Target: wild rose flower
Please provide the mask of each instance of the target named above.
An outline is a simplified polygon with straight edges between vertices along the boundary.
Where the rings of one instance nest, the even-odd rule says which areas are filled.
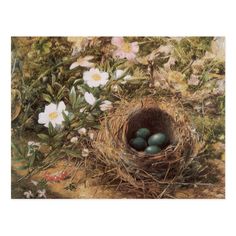
[[[115,50],[113,55],[116,57],[123,59],[123,58],[127,58],[129,60],[133,60],[136,56],[136,54],[139,50],[138,42],[134,42],[130,43],[124,41],[123,37],[113,37],[111,43],[117,47],[117,49]]]
[[[107,72],[99,71],[99,69],[91,68],[90,70],[83,73],[83,78],[85,82],[86,82],[88,86],[92,88],[93,87],[99,87],[100,85],[104,86],[108,81],[109,75]]]
[[[48,104],[50,105],[45,106],[45,108],[44,112],[40,113],[39,114],[38,119],[38,123],[40,124],[44,124],[45,127],[47,127],[49,126],[49,122],[51,122],[52,125],[55,129],[56,125],[61,125],[64,120],[62,113],[63,111],[67,116],[68,112],[64,109],[66,109],[66,107],[63,101],[62,101],[57,105],[53,103]]]

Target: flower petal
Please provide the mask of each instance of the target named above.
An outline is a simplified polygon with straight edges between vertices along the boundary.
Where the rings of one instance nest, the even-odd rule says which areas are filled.
[[[135,54],[131,52],[132,53],[126,53],[125,57],[129,60],[133,60],[136,56]]]
[[[138,42],[133,42],[131,43],[132,51],[133,53],[137,53],[139,51],[139,47]]]
[[[101,72],[101,76],[102,78],[107,80],[109,78],[109,74],[106,72]]]
[[[95,57],[93,56],[87,55],[89,56],[85,56],[83,59],[88,61],[93,59]]]
[[[44,124],[48,122],[49,122],[48,118],[46,114],[47,113],[42,113],[44,112],[40,113],[39,112],[38,121],[39,124]]]
[[[56,104],[52,103],[48,104],[50,105],[45,106],[45,113],[48,113],[46,114],[53,112],[57,110],[57,108]]]
[[[75,62],[73,63],[72,63],[69,69],[71,70],[79,66],[80,65],[79,62]]]
[[[95,87],[99,87],[101,83],[101,81],[88,80],[87,83],[88,86],[92,88]]]
[[[83,73],[83,77],[84,81],[88,81],[91,77],[91,72],[90,71],[86,71]]]
[[[64,120],[64,118],[62,114],[60,114],[55,120],[55,125],[58,124],[56,125],[61,125]]]
[[[60,112],[64,111],[66,108],[65,103],[62,101],[60,101],[57,108],[57,111]]]
[[[94,97],[92,93],[85,92],[84,97],[86,102],[91,105],[94,105],[95,101],[96,103],[96,98]]]
[[[111,41],[112,44],[118,47],[121,47],[124,42],[124,41],[123,37],[113,37]]]
[[[124,73],[124,70],[117,69],[114,74],[115,75],[115,79],[118,79],[122,77]]]

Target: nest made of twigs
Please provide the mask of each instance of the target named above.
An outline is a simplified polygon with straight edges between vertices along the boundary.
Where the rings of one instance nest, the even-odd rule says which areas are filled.
[[[148,197],[162,197],[171,187],[174,182],[179,181],[187,164],[196,154],[195,145],[196,141],[196,137],[182,108],[175,100],[165,101],[167,100],[157,100],[150,98],[130,101],[122,101],[117,109],[109,114],[101,123],[101,127],[95,142],[93,144],[96,157],[105,164],[106,170],[105,179],[110,183],[117,185],[117,188],[126,192],[137,193],[137,196]],[[148,128],[153,133],[162,132],[168,135],[168,144],[160,153],[151,155],[143,152],[139,152],[132,148],[129,144],[130,139],[138,129],[144,127]]]

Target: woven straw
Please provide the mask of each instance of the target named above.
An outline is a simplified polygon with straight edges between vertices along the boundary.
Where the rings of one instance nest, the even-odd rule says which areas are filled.
[[[101,123],[101,127],[95,142],[93,144],[96,157],[106,166],[106,172],[104,180],[116,185],[118,189],[125,192],[136,193],[138,197],[163,197],[166,193],[171,192],[174,183],[182,178],[182,174],[188,162],[194,158],[197,154],[195,149],[196,137],[189,124],[188,119],[180,105],[174,100],[167,101],[163,100],[157,101],[151,98],[129,101],[122,101],[117,109],[106,117]],[[168,144],[160,153],[153,155],[148,154],[134,150],[129,144],[129,140],[133,137],[135,132],[142,127],[150,129],[152,133],[162,132],[168,135]]]

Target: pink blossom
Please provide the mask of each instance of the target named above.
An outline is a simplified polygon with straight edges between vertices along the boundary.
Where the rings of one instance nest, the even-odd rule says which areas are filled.
[[[111,43],[117,47],[113,54],[115,57],[122,58],[120,59],[127,58],[129,60],[133,60],[136,56],[136,54],[139,50],[138,42],[134,42],[130,43],[124,41],[123,37],[113,37],[111,41]]]

